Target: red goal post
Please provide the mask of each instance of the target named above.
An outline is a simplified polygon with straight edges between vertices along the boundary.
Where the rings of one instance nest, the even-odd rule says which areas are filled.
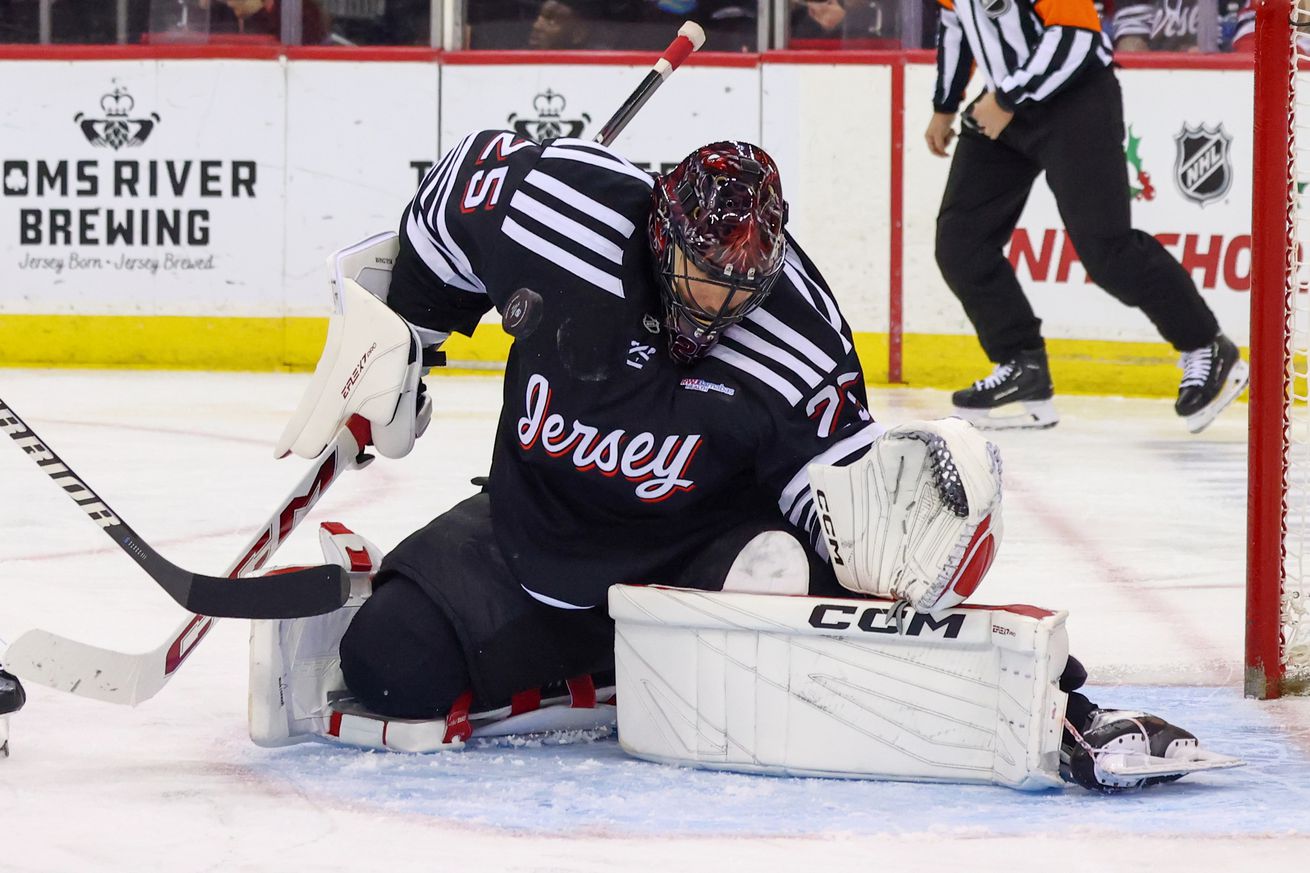
[[[1307,404],[1307,355],[1310,350],[1310,272],[1303,260],[1310,214],[1303,219],[1300,206],[1301,189],[1310,179],[1310,156],[1298,158],[1298,146],[1310,150],[1310,56],[1299,40],[1299,25],[1310,25],[1310,0],[1258,0],[1256,14],[1254,99],[1253,212],[1248,542],[1245,688],[1247,696],[1263,698],[1310,693],[1310,466],[1310,408]]]

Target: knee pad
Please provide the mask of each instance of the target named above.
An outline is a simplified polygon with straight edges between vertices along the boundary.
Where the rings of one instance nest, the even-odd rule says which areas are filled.
[[[470,676],[455,628],[439,607],[417,583],[401,575],[380,579],[371,598],[362,605],[340,643],[341,668],[348,691],[375,714],[398,718],[430,718],[445,714],[457,697],[470,687]]]
[[[807,594],[809,585],[809,563],[805,547],[788,531],[775,530],[762,532],[748,541],[738,554],[728,571],[722,590],[762,594]]]

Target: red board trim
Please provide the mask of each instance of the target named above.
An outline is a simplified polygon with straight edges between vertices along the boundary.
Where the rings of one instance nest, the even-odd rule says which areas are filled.
[[[0,60],[76,61],[95,60],[277,60],[285,50],[280,45],[199,45],[195,44],[153,45],[0,45]]]
[[[442,58],[443,65],[599,65],[649,67],[661,56],[655,52],[597,51],[538,51],[524,50],[512,51],[466,50],[445,53]],[[761,55],[748,53],[698,52],[687,59],[684,66],[747,68],[759,67]]]

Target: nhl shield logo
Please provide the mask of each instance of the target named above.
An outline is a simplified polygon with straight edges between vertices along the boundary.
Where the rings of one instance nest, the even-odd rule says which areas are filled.
[[[1205,125],[1195,127],[1185,124],[1181,132],[1175,135],[1177,150],[1175,166],[1175,181],[1181,193],[1188,199],[1202,206],[1222,198],[1229,190],[1233,177],[1230,149],[1232,138],[1220,124],[1212,128]]]

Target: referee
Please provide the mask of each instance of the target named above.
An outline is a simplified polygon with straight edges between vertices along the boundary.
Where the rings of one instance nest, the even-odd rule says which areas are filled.
[[[924,137],[933,154],[944,157],[954,136],[953,124],[975,63],[984,76],[987,90],[966,108],[938,217],[935,253],[943,277],[961,303],[995,369],[990,375],[953,395],[957,414],[984,428],[1051,427],[1059,421],[1039,322],[1004,252],[1038,174],[1044,171],[1070,238],[1091,279],[1124,304],[1139,308],[1181,355],[1182,378],[1175,409],[1193,433],[1204,429],[1244,388],[1249,377],[1235,345],[1223,333],[1188,273],[1152,236],[1131,226],[1121,89],[1112,68],[1114,55],[1091,0],[940,0],[934,113]]]

